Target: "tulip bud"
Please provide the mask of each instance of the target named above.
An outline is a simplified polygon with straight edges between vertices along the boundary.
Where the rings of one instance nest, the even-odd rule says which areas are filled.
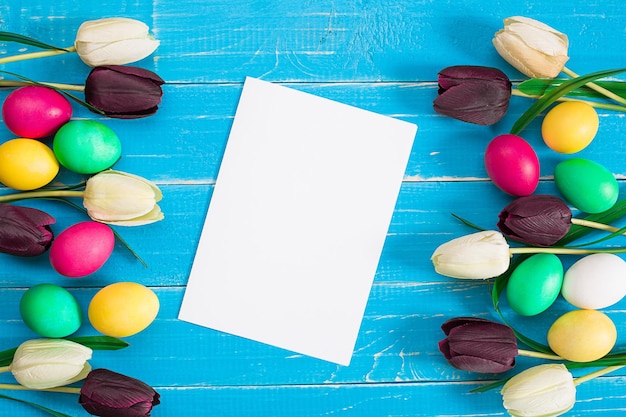
[[[537,20],[519,16],[515,16],[504,19],[504,28],[496,32],[493,43],[498,53],[510,64],[524,74],[532,78],[554,78],[561,72],[568,59],[568,39],[566,35]]]
[[[438,76],[439,94],[432,105],[437,112],[462,121],[483,125],[490,125],[499,121],[507,112],[511,95],[511,82],[503,72],[495,68],[476,66],[452,66],[440,71]]]
[[[572,375],[563,364],[544,364],[527,369],[516,375],[506,382],[501,391],[503,398],[503,404],[511,416],[538,417],[556,416],[566,413],[574,406],[576,398],[576,389]]]
[[[121,65],[138,61],[152,54],[159,45],[159,41],[154,39],[149,33],[149,28],[145,23],[127,18],[106,18],[97,20],[87,21],[81,24],[76,35],[75,45],[76,51],[84,63],[92,67],[107,65]]]
[[[80,391],[79,402],[87,412],[93,415],[104,417],[140,417],[149,416],[152,408],[160,403],[160,396],[153,388],[141,381],[106,369],[94,369],[86,378]]]
[[[156,114],[163,92],[160,86],[166,82],[153,72],[141,68],[117,65],[107,65],[93,68],[85,81],[85,98],[87,103],[104,112],[107,116],[117,118],[138,118]]]
[[[541,246],[550,246],[554,244],[567,234],[572,224],[572,213],[568,206],[560,198],[550,195],[530,195],[516,199],[508,205],[500,212],[497,226],[504,235],[530,245]]]
[[[78,343],[63,339],[35,339],[24,342],[19,346],[14,354],[13,360],[9,368],[16,380],[25,387],[33,389],[44,389],[67,385],[85,378],[91,370],[90,364],[86,362],[92,355],[91,349]]]
[[[105,170],[93,176],[88,179],[85,187],[83,204],[92,219],[99,222],[123,226],[134,226],[152,223],[164,219],[163,214],[156,203],[161,200],[162,194],[159,188],[153,183],[139,176],[113,170]]]
[[[436,272],[443,275],[457,278],[486,279],[500,275],[508,269],[511,256],[508,245],[503,235],[496,231],[482,231],[454,239],[439,246],[431,257]]]
[[[488,373],[499,373],[507,371],[514,367],[518,351],[516,337],[512,329],[502,324],[483,319],[467,317],[460,317],[446,321],[441,327],[447,337],[439,342],[439,349],[451,365],[458,369],[475,372]]]
[[[28,257],[40,255],[46,251],[51,245],[53,238],[53,233],[49,225],[55,223],[55,219],[46,213],[37,209],[6,204],[0,204],[0,252],[18,256]]]

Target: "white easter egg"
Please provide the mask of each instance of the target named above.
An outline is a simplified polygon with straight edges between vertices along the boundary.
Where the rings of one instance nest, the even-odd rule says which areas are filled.
[[[620,301],[626,294],[626,262],[620,257],[614,254],[606,253],[597,253],[583,257],[572,265],[565,273],[561,293],[564,298],[571,304],[582,309],[601,309],[612,305]]]

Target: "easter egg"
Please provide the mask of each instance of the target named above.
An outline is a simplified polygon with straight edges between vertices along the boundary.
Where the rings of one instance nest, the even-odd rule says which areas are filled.
[[[2,118],[8,129],[18,136],[36,139],[51,136],[64,124],[70,120],[72,113],[72,108],[70,103],[64,95],[50,88],[41,86],[25,86],[15,90],[7,96],[2,107]]]
[[[6,186],[18,190],[32,190],[45,186],[54,179],[59,170],[59,165],[52,150],[43,143],[34,139],[22,138],[18,138],[7,141],[0,145],[0,182]]]
[[[566,301],[581,309],[601,309],[612,305],[620,301],[626,294],[626,262],[618,255],[607,253],[595,253],[584,257],[575,262],[566,272],[563,281],[561,292]]]
[[[494,138],[488,145],[484,157],[484,162],[487,173],[496,186],[506,193],[515,196],[524,196],[532,194],[538,185],[539,177],[539,161],[537,156],[530,144],[520,137],[512,134],[504,134]]]
[[[50,247],[49,256],[52,267],[61,275],[74,278],[83,277],[93,273],[103,266],[113,251],[115,240],[113,232],[107,225],[92,221],[85,221],[71,226],[59,233]]]
[[[148,288],[140,284],[132,282],[118,282],[107,286],[98,291],[92,299],[88,309],[89,320],[94,328],[102,334],[114,337],[126,337],[136,334],[148,327],[154,320],[159,310],[159,300],[155,293]]]
[[[586,213],[599,213],[610,209],[616,202],[619,194],[618,183],[613,174],[605,167],[594,161],[582,158],[573,158],[558,163],[554,172],[554,179],[557,187],[560,192],[567,201],[579,210]]]
[[[553,254],[544,253],[533,255],[521,262],[513,272],[507,282],[506,293],[507,300],[512,309],[522,316],[532,316],[541,313],[553,304],[560,292],[563,279],[563,267],[559,258]]]
[[[569,154],[580,151],[589,145],[593,140],[598,130],[599,124],[599,119],[596,111],[590,104],[579,101],[574,101],[570,102],[564,102],[557,105],[550,110],[543,119],[541,130],[543,139],[547,146],[553,150],[560,153]]]
[[[571,311],[562,315],[553,323],[548,332],[548,343],[551,349],[559,356],[566,360],[577,362],[586,362],[596,360],[608,354],[615,344],[617,337],[616,327],[610,318],[600,311],[584,309]]]
[[[84,174],[93,174],[109,168],[121,157],[121,141],[111,128],[99,122],[91,120],[76,120],[67,123],[60,128],[54,136],[53,147],[54,153],[62,166],[74,172]]]
[[[82,313],[79,304],[73,295],[65,289],[57,285],[51,284],[38,284],[28,289],[21,298],[19,307],[22,318],[25,324],[32,330],[42,336],[53,338],[59,338],[68,336],[77,331],[82,322]]]

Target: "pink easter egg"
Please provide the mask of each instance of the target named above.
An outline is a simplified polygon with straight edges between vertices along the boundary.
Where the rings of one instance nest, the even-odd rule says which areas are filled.
[[[61,232],[54,240],[50,248],[49,255],[51,265],[61,275],[73,278],[83,277],[93,273],[103,266],[110,256],[114,248],[115,238],[113,232],[107,225],[92,221],[85,221],[69,227]]]
[[[538,184],[540,171],[539,161],[537,156],[530,144],[520,137],[512,134],[505,134],[495,137],[488,145],[484,157],[485,168],[489,176],[495,185],[503,191],[514,196],[524,196],[532,194],[535,190]]]
[[[72,108],[70,103],[64,95],[50,88],[39,86],[26,86],[17,89],[8,95],[2,106],[2,118],[8,129],[18,136],[33,139],[38,139],[53,135],[61,126],[70,120],[72,113]]]

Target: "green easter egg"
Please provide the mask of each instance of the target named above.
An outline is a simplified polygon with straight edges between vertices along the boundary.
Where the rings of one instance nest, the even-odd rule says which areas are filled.
[[[82,312],[78,303],[74,296],[65,289],[59,286],[52,284],[38,284],[27,290],[23,295],[20,301],[20,313],[25,324],[32,330],[42,336],[53,338],[60,338],[68,336],[76,332],[81,325],[82,321]]]
[[[605,167],[594,161],[581,158],[573,158],[559,163],[555,168],[554,177],[557,188],[566,200],[575,207],[581,211],[587,213],[599,213],[610,209],[616,202],[619,194],[618,183],[612,172]]]
[[[91,120],[74,120],[63,125],[54,136],[53,151],[60,164],[71,171],[83,174],[94,174],[109,168],[121,157],[121,143],[114,131],[104,124]]]
[[[539,314],[551,306],[558,296],[562,287],[564,273],[562,264],[559,258],[553,254],[542,253],[531,256],[518,265],[510,277],[506,287],[506,297],[511,308],[519,314],[525,316],[531,316]]]

